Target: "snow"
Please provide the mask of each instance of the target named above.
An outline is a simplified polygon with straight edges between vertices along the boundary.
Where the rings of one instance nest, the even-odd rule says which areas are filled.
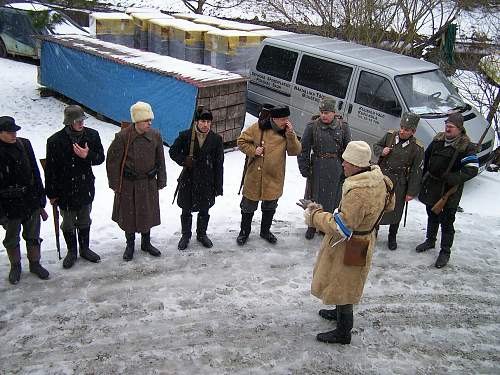
[[[63,270],[55,249],[52,218],[42,224],[42,262],[52,274],[50,280],[42,281],[29,273],[23,242],[23,271],[20,284],[13,286],[8,283],[9,263],[4,248],[0,253],[0,374],[377,374],[500,373],[500,300],[498,286],[500,282],[500,207],[498,200],[500,173],[484,173],[466,184],[461,206],[466,212],[457,214],[455,240],[450,265],[440,270],[433,267],[437,249],[418,255],[413,248],[425,238],[426,216],[424,206],[416,201],[409,204],[407,228],[400,228],[398,250],[393,252],[386,249],[387,227],[382,228],[362,301],[355,307],[353,337],[351,346],[326,345],[315,341],[316,333],[333,329],[334,325],[321,319],[316,312],[324,306],[309,293],[313,264],[322,239],[318,236],[309,242],[303,238],[305,227],[302,210],[294,204],[303,195],[304,183],[294,157],[288,157],[284,195],[280,200],[272,230],[280,240],[274,247],[258,237],[260,211],[255,215],[252,234],[246,246],[239,247],[234,243],[239,229],[240,213],[238,192],[244,156],[239,150],[225,153],[224,194],[210,211],[209,234],[214,243],[213,249],[205,249],[193,238],[187,251],[179,252],[176,247],[180,234],[180,209],[171,203],[180,168],[167,156],[168,186],[160,192],[162,225],[152,229],[152,241],[163,253],[159,259],[140,252],[138,240],[133,262],[123,262],[124,235],[110,218],[113,196],[107,185],[105,165],[95,167],[96,191],[92,217],[91,246],[103,259],[97,266],[80,259],[71,270]],[[13,116],[22,128],[17,135],[31,139],[37,158],[44,158],[46,138],[61,128],[65,104],[54,98],[41,98],[37,93],[36,66],[0,58],[0,80],[2,87],[0,114]],[[106,150],[119,128],[89,116],[85,125],[98,130]],[[247,126],[255,119],[247,115]],[[63,256],[66,247],[61,237]]]

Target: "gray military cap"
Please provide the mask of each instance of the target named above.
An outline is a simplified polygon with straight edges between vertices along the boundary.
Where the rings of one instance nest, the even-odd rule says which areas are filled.
[[[336,108],[336,102],[334,99],[328,98],[324,98],[320,101],[319,105],[319,109],[320,111],[331,112],[335,112]]]

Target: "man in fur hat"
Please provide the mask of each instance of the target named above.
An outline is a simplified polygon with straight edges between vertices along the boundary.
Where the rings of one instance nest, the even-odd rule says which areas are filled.
[[[26,243],[27,254],[30,272],[35,274],[41,279],[49,279],[49,272],[40,265],[40,245],[42,240],[40,236],[40,215],[46,215],[44,209],[46,202],[46,197],[36,160],[31,144],[28,139],[17,137],[17,131],[22,128],[15,123],[15,119],[9,116],[0,116],[0,223],[5,230],[5,237],[3,243],[6,249],[11,266],[8,279],[11,284],[16,284],[20,281],[21,269],[20,231],[22,227],[22,235]]]
[[[328,343],[350,344],[351,340],[351,331],[353,327],[353,305],[358,303],[362,295],[365,283],[371,264],[372,256],[376,241],[375,229],[383,213],[394,209],[394,197],[391,193],[392,183],[388,177],[383,175],[378,165],[370,166],[371,150],[365,141],[350,141],[342,155],[343,160],[342,164],[346,178],[342,188],[342,197],[338,208],[334,213],[326,212],[318,203],[310,203],[304,213],[306,224],[326,233],[314,267],[311,293],[328,305],[337,305],[333,310],[322,309],[318,312],[322,318],[337,322],[337,329],[317,334],[317,340]],[[348,247],[353,239],[364,243],[364,264],[351,265],[345,260],[346,252],[353,250]]]
[[[300,171],[303,177],[308,178],[305,198],[321,204],[325,211],[332,212],[337,208],[340,200],[342,184],[344,177],[341,156],[347,145],[351,140],[349,125],[336,114],[336,103],[334,99],[324,97],[319,104],[319,117],[307,124],[301,139],[302,150],[297,158]],[[305,234],[306,239],[312,239],[315,234],[315,227],[309,227]]]
[[[427,215],[428,215],[426,240],[415,248],[418,253],[434,248],[439,227],[441,224],[441,249],[435,264],[435,268],[442,268],[448,263],[454,238],[454,224],[456,212],[462,195],[464,183],[478,174],[479,164],[478,158],[475,153],[476,148],[467,135],[464,126],[464,119],[461,113],[456,112],[450,113],[445,122],[445,131],[437,134],[425,151],[423,172],[424,174],[422,186],[419,196],[419,200],[426,205]],[[455,192],[450,195],[441,213],[436,214],[431,209],[450,188],[456,188]]]
[[[63,261],[63,268],[67,269],[72,267],[77,259],[77,250],[78,244],[80,257],[95,263],[100,262],[100,256],[89,248],[91,219],[90,214],[95,193],[94,178],[92,167],[103,163],[105,158],[103,148],[99,134],[96,130],[84,126],[85,115],[83,109],[77,105],[68,105],[64,111],[63,128],[54,134],[47,140],[46,151],[46,158],[45,177],[47,197],[52,205],[58,205],[63,219],[61,226],[67,247],[67,254]]]
[[[262,216],[260,234],[262,238],[271,243],[276,243],[277,239],[270,230],[279,199],[283,193],[283,189],[285,173],[286,155],[295,156],[299,154],[301,150],[300,143],[289,120],[290,112],[287,106],[275,107],[270,109],[270,117],[261,122],[257,122],[241,133],[237,141],[238,148],[249,157],[246,173],[244,180],[243,195],[240,205],[242,217],[240,233],[237,238],[237,243],[241,245],[245,244],[250,234],[253,215],[257,208],[259,201],[261,201]]]
[[[215,203],[215,197],[223,195],[223,173],[224,151],[222,137],[211,130],[213,116],[210,110],[201,110],[196,113],[194,127],[195,137],[193,145],[193,155],[189,156],[191,142],[192,128],[181,132],[169,151],[170,156],[178,165],[185,167],[179,179],[179,194],[176,202],[182,209],[181,219],[182,235],[178,245],[178,250],[186,250],[192,234],[192,212],[198,212],[197,218],[196,239],[205,247],[210,248],[214,245],[206,233],[210,217],[209,210]]]
[[[108,150],[106,166],[109,186],[115,193],[112,218],[125,233],[127,245],[123,255],[125,262],[133,259],[135,240],[135,233],[141,233],[141,250],[157,257],[161,255],[160,251],[151,244],[150,233],[151,228],[160,224],[159,190],[164,188],[167,182],[163,143],[159,131],[150,127],[155,116],[149,103],[139,101],[130,107],[130,111],[133,124],[117,133]]]
[[[388,247],[391,251],[397,249],[397,242],[396,237],[402,216],[405,203],[417,197],[420,190],[423,164],[424,146],[422,142],[414,136],[420,119],[418,115],[410,112],[403,114],[400,124],[400,130],[391,130],[381,139],[373,145],[374,154],[378,158],[378,162],[383,174],[389,177],[393,183],[396,199],[396,206],[394,210],[384,215],[380,223],[382,225],[389,225]]]

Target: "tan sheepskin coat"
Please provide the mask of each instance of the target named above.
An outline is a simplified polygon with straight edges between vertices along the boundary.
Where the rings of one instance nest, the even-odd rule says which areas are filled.
[[[312,213],[312,224],[319,230],[326,233],[314,268],[311,289],[312,294],[322,300],[324,304],[333,305],[357,304],[362,295],[365,282],[371,265],[372,255],[376,240],[375,231],[370,234],[357,237],[370,239],[366,262],[366,266],[344,266],[343,261],[345,250],[345,242],[338,243],[334,248],[330,245],[343,238],[338,230],[332,214],[319,209]],[[343,186],[339,212],[345,225],[352,231],[367,231],[372,229],[386,204],[386,185],[392,188],[391,180],[382,174],[379,166],[371,166],[371,170],[348,177],[345,181]],[[392,198],[385,209],[390,212],[394,207],[394,200]]]
[[[285,175],[286,155],[295,156],[299,154],[301,150],[301,145],[295,133],[286,133],[284,136],[271,129],[262,130],[257,122],[243,132],[237,140],[237,144],[240,150],[248,156],[250,161],[245,177],[244,182],[243,194],[246,198],[254,201],[269,200],[274,200],[280,198],[283,192],[284,179]],[[264,132],[263,137],[264,157],[255,157],[255,151],[259,143],[262,131]]]

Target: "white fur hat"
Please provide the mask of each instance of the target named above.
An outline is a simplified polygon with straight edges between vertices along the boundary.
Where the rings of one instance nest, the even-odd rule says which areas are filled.
[[[150,105],[149,104],[144,102],[138,101],[138,102],[131,106],[130,109],[131,118],[133,123],[141,122],[154,119],[154,114]]]
[[[366,142],[362,141],[352,141],[348,143],[348,144],[343,154],[342,153],[342,158],[346,161],[358,167],[366,167],[370,166],[370,162],[372,153],[370,147]]]

